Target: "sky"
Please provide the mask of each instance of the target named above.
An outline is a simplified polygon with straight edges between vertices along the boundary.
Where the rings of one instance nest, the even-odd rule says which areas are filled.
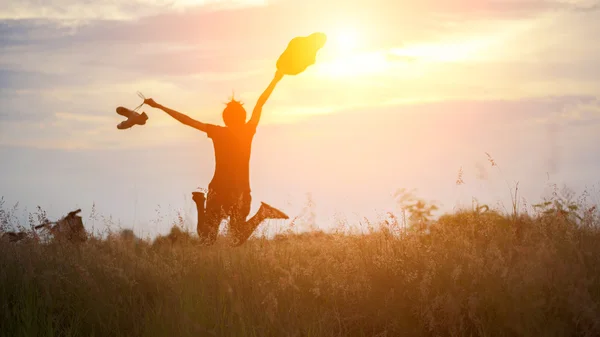
[[[5,0],[0,3],[0,194],[8,207],[18,203],[24,214],[40,206],[54,219],[80,207],[88,228],[101,229],[108,223],[134,230],[140,236],[167,232],[179,212],[192,230],[196,215],[190,193],[209,184],[214,168],[212,143],[203,133],[178,123],[163,112],[144,106],[149,119],[146,125],[117,131],[121,117],[115,113],[116,106],[136,107],[141,102],[137,92],[204,122],[222,125],[221,112],[233,93],[250,110],[275,73],[275,62],[292,38],[322,31],[329,37],[315,64],[300,75],[283,77],[266,105],[253,145],[251,164],[252,212],[264,201],[283,210],[298,221],[269,221],[260,227],[269,232],[312,222],[325,229],[342,222],[356,222],[399,211],[394,194],[399,188],[414,189],[417,196],[438,203],[444,211],[471,204],[474,197],[484,203],[506,206],[518,181],[520,201],[531,204],[542,199],[551,184],[565,185],[577,191],[595,190],[600,163],[597,144],[600,139],[600,45],[596,43],[600,25],[600,6],[597,1],[539,0],[490,1],[476,0],[367,1],[265,0],[94,0]],[[91,219],[92,206],[104,220]],[[460,171],[464,185],[455,184]],[[498,165],[491,167],[488,153]]]

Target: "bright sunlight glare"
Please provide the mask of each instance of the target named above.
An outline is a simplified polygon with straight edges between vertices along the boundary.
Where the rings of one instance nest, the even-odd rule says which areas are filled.
[[[398,56],[415,57],[422,61],[441,62],[451,62],[473,60],[480,56],[482,51],[489,47],[493,41],[488,38],[481,38],[477,39],[472,39],[461,41],[452,41],[440,42],[433,44],[428,44],[414,45],[396,49],[392,49],[391,53]]]
[[[352,77],[382,72],[387,69],[387,60],[384,54],[378,52],[361,50],[361,47],[364,43],[366,37],[359,33],[359,30],[349,27],[340,27],[328,33],[328,46],[322,55],[318,68],[319,73],[326,76],[337,77]]]
[[[359,37],[356,31],[352,29],[348,28],[345,28],[334,31],[330,36],[330,42],[334,49],[336,53],[343,54],[350,52],[354,50],[358,47],[359,43]]]
[[[388,63],[385,54],[378,52],[363,53],[359,53],[341,56],[333,59],[328,62],[323,62],[318,71],[325,76],[340,77],[351,77],[385,72],[388,67]]]

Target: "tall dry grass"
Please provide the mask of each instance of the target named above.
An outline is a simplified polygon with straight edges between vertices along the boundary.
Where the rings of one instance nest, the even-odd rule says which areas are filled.
[[[311,233],[278,236],[272,240],[256,238],[239,248],[230,248],[222,241],[211,247],[200,247],[193,236],[174,228],[171,234],[152,241],[136,239],[131,232],[91,239],[81,246],[42,244],[34,242],[0,243],[0,335],[5,336],[600,336],[600,230],[597,211],[588,207],[578,208],[554,200],[539,205],[537,214],[502,214],[482,208],[445,215],[434,221],[427,218],[427,206],[414,204],[421,217],[412,217],[414,224],[407,231],[394,220],[365,235]]]

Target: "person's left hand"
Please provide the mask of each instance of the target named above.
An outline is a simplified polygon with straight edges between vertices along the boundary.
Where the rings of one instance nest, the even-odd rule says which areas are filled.
[[[151,107],[156,108],[158,106],[158,102],[157,104],[152,98],[148,98],[144,100],[144,104],[145,104]]]

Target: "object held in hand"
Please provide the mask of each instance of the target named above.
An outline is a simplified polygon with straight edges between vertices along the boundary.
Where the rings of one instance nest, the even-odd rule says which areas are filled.
[[[137,93],[140,98],[144,101],[133,110],[128,109],[124,107],[117,107],[116,112],[121,115],[127,118],[127,120],[120,123],[117,126],[118,129],[126,129],[130,128],[134,125],[144,125],[148,119],[148,116],[143,112],[140,114],[136,111],[145,104],[146,98],[142,93],[138,91]]]
[[[130,128],[135,125],[144,125],[148,119],[148,117],[145,112],[139,113],[135,111],[128,109],[124,107],[117,107],[116,110],[117,113],[127,118],[127,120],[123,121],[117,125],[117,128],[122,130]]]
[[[286,75],[296,75],[304,71],[316,62],[316,56],[319,50],[324,46],[327,39],[326,34],[318,32],[307,36],[294,37],[289,43],[285,51],[280,56],[276,64],[277,70]]]

